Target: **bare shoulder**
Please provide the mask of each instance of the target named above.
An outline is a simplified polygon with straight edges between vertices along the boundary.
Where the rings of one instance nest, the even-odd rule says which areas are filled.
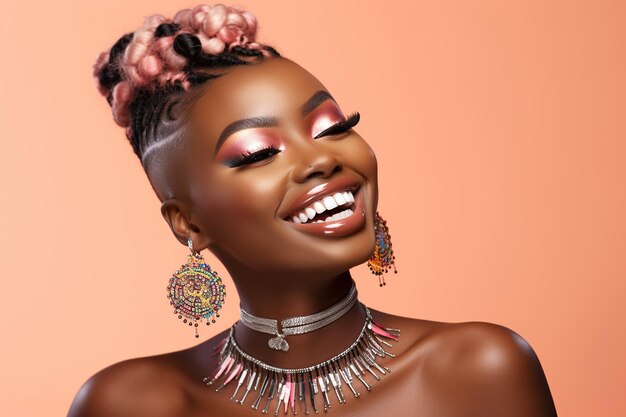
[[[373,319],[380,319],[382,325],[389,327],[398,327],[401,331],[401,338],[406,340],[405,345],[406,354],[420,355],[420,360],[424,361],[429,372],[438,372],[445,375],[450,368],[467,370],[471,375],[503,372],[512,368],[519,367],[525,368],[531,365],[539,363],[536,354],[528,342],[516,332],[504,326],[492,323],[473,321],[475,322],[450,323],[410,318],[380,312],[373,310]],[[454,375],[461,375],[458,371]]]
[[[401,333],[395,365],[405,377],[402,385],[416,387],[416,391],[405,395],[412,395],[424,410],[431,410],[434,415],[462,415],[467,417],[491,415],[512,416],[557,416],[548,384],[538,357],[531,345],[519,334],[506,326],[485,322],[475,322],[451,323],[423,320],[392,315],[372,310],[373,317],[386,327],[398,327]]]
[[[538,358],[529,343],[520,335],[507,327],[496,324],[484,322],[467,322],[463,323],[453,323],[442,326],[430,335],[428,342],[432,348],[428,367],[434,371],[444,374],[452,366],[459,371],[465,371],[468,375],[483,375],[493,377],[506,372],[510,372],[515,369],[525,369],[534,364],[538,364]],[[457,371],[456,375],[464,375]]]
[[[216,341],[223,337],[223,333],[199,345],[184,350],[158,355],[126,360],[110,365],[91,376],[79,389],[68,412],[68,417],[170,417],[186,415],[193,402],[190,393],[190,381],[201,380],[198,376],[204,371],[195,361],[196,357],[213,348]]]
[[[427,388],[434,395],[442,397],[442,402],[453,408],[452,412],[464,410],[464,415],[554,416],[556,412],[546,378],[537,355],[529,343],[515,331],[502,325],[484,322],[457,323],[441,324],[425,338],[423,347],[426,356],[423,368],[423,379],[428,382]]]
[[[186,406],[185,394],[178,384],[172,383],[173,371],[169,365],[157,359],[148,357],[127,360],[114,364],[96,373],[87,380],[79,390],[70,409],[68,417],[90,417],[107,416],[114,417],[137,416],[170,416],[179,415]]]

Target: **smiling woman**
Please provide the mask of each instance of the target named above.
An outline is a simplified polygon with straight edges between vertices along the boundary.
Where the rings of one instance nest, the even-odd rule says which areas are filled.
[[[499,325],[474,322],[454,324],[406,318],[370,309],[360,302],[349,268],[367,262],[378,277],[395,265],[385,221],[378,215],[377,161],[370,146],[353,128],[359,123],[359,113],[346,114],[325,86],[310,73],[271,47],[255,42],[256,20],[249,12],[220,5],[181,10],[171,19],[157,15],[149,17],[142,28],[123,36],[112,48],[101,55],[95,67],[99,89],[111,105],[116,122],[126,128],[126,134],[162,204],[160,209],[175,238],[191,249],[187,264],[175,273],[167,289],[176,314],[188,325],[210,324],[218,316],[224,296],[221,279],[204,261],[200,252],[206,248],[216,255],[231,275],[241,300],[241,318],[229,330],[186,350],[120,362],[98,372],[82,386],[68,416],[134,416],[249,415],[256,412],[332,412],[338,415],[555,416],[551,395],[540,364],[530,345],[516,333]]]

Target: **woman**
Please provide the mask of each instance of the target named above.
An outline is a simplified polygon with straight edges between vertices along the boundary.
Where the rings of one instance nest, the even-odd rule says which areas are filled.
[[[231,329],[187,350],[117,363],[95,374],[81,387],[68,416],[147,416],[238,415],[331,412],[338,415],[493,416],[552,416],[556,414],[545,376],[533,350],[517,333],[496,324],[474,322],[454,324],[411,319],[369,309],[359,302],[349,269],[366,261],[377,276],[394,267],[388,231],[377,211],[377,163],[370,146],[352,129],[359,121],[358,112],[347,117],[327,89],[315,77],[271,47],[255,42],[256,20],[249,12],[221,5],[201,6],[178,12],[171,20],[158,15],[147,18],[142,28],[121,38],[111,49],[101,55],[95,67],[100,91],[111,104],[115,121],[123,127],[162,204],[161,211],[176,238],[190,249],[188,260],[171,278],[167,293],[178,317],[197,331],[198,323],[215,321],[225,294],[220,279],[199,254],[206,248],[217,256],[231,275],[241,300],[241,319]]]

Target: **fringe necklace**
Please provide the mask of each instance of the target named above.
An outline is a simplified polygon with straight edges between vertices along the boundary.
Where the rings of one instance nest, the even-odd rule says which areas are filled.
[[[310,410],[316,413],[321,406],[325,412],[331,407],[331,391],[339,404],[346,403],[345,385],[355,398],[361,397],[357,387],[361,385],[369,392],[373,387],[363,378],[369,372],[377,382],[381,379],[380,375],[391,373],[390,369],[377,363],[380,358],[396,356],[385,349],[393,347],[389,341],[397,341],[401,330],[385,327],[373,320],[369,309],[361,303],[366,313],[365,323],[358,337],[347,349],[335,356],[318,364],[302,368],[281,368],[270,365],[244,352],[235,341],[234,334],[235,325],[231,327],[229,335],[219,343],[215,350],[218,361],[215,372],[202,380],[209,386],[218,384],[216,391],[220,391],[230,384],[234,387],[230,400],[243,405],[251,391],[256,398],[250,405],[252,409],[257,410],[262,406],[262,413],[266,414],[272,408],[276,417],[282,407],[286,415],[290,408],[294,416],[299,411],[309,415]],[[238,399],[238,394],[243,386],[243,393]]]

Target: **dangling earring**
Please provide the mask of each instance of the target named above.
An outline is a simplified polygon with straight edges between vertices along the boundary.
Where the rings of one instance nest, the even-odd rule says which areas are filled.
[[[195,337],[198,338],[198,322],[205,318],[207,326],[214,322],[216,317],[220,317],[218,313],[224,304],[225,287],[217,273],[206,264],[202,255],[193,249],[193,240],[189,237],[187,242],[191,253],[187,255],[187,263],[182,265],[173,275],[170,279],[167,287],[169,303],[175,308],[174,312],[183,322],[195,327]]]
[[[389,232],[385,220],[376,212],[374,228],[375,226],[375,236],[376,242],[373,254],[367,263],[372,273],[378,277],[380,286],[387,285],[382,274],[389,272],[389,266],[393,266],[394,273],[397,273],[395,262],[395,257],[393,253]]]

